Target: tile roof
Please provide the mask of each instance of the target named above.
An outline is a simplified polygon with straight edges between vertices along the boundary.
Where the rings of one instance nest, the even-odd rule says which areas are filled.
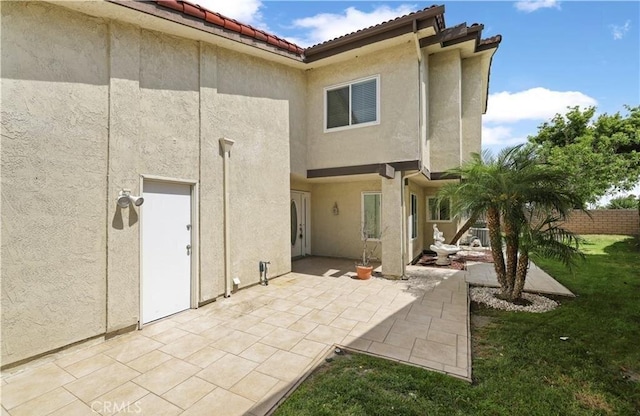
[[[483,39],[480,40],[479,44],[482,45],[488,45],[493,44],[500,43],[502,39],[502,35],[498,35],[500,34],[487,38]]]
[[[178,11],[190,16],[194,17],[236,33],[249,37],[273,46],[279,49],[301,56],[305,49],[293,43],[264,31],[242,23],[218,13],[211,11],[196,4],[181,0],[153,0],[158,5]]]
[[[447,33],[451,35],[458,31],[463,31],[467,34],[476,33],[476,49],[487,49],[495,47],[503,40],[500,34],[486,39],[480,39],[480,35],[484,25],[475,23],[468,27],[465,23],[450,28],[446,27],[444,19],[444,6],[438,5],[433,5],[417,11],[365,28],[335,38],[312,46],[306,49],[284,39],[264,31],[245,24],[216,12],[211,11],[191,2],[182,0],[152,0],[152,2],[167,9],[178,12],[224,29],[250,38],[288,53],[294,54],[300,59],[307,61],[306,55],[317,54],[319,49],[334,49],[334,45],[347,42],[351,43],[353,39],[368,35],[381,30],[386,30],[399,24],[403,24],[420,19],[434,18],[436,32],[442,34]],[[460,41],[462,37],[461,32],[452,36]]]
[[[376,24],[341,36],[311,46],[311,48],[326,44],[332,42],[349,37],[355,34],[374,29],[406,18],[410,16],[414,16],[435,8],[442,7],[438,5],[432,5],[423,9],[409,13],[405,15],[397,17],[393,19]],[[438,21],[438,25],[442,24],[442,27],[439,27],[439,29],[444,29],[444,23],[443,16],[441,13],[442,20]]]

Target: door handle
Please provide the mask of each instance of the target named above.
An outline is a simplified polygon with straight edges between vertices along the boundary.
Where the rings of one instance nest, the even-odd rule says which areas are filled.
[[[191,249],[192,247],[189,243],[186,247],[187,251],[187,255],[190,255],[191,253]]]

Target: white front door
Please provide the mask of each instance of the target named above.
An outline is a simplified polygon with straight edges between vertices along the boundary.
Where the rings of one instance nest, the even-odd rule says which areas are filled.
[[[141,289],[142,315],[141,320],[143,324],[190,308],[191,290],[191,185],[145,180],[143,186],[144,203],[141,215],[142,237],[142,280]]]
[[[291,217],[291,246],[292,250],[291,255],[292,258],[300,257],[310,253],[309,225],[309,214],[310,194],[306,192],[291,191],[290,213]]]

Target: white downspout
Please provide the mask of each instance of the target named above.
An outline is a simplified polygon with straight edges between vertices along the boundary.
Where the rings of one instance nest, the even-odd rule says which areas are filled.
[[[224,203],[223,218],[224,216],[224,246],[225,258],[224,262],[225,276],[225,297],[231,297],[231,274],[230,265],[231,261],[230,246],[229,194],[229,159],[231,148],[236,141],[224,137],[219,139],[219,141],[223,154],[223,181]]]

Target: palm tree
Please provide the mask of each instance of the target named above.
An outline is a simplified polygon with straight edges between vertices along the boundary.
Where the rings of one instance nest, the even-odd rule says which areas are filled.
[[[473,154],[470,161],[449,172],[462,178],[460,182],[447,184],[441,190],[438,196],[451,198],[454,212],[469,213],[471,218],[484,214],[487,220],[496,276],[501,288],[500,297],[511,302],[520,299],[524,285],[531,255],[559,258],[568,266],[579,252],[577,237],[557,225],[563,221],[574,207],[584,205],[577,193],[573,192],[566,174],[549,165],[542,163],[534,148],[521,145],[502,150],[497,157],[492,157],[489,153]]]

